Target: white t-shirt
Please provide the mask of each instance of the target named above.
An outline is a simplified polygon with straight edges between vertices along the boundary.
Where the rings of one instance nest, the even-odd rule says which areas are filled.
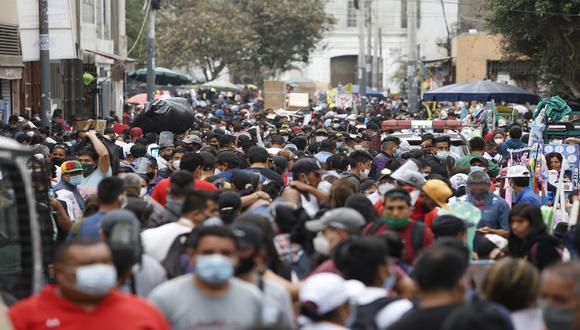
[[[414,307],[411,301],[407,299],[401,299],[390,303],[378,312],[375,318],[376,325],[381,329],[385,329],[400,319],[408,311]],[[353,298],[353,302],[358,305],[364,305],[369,304],[379,299],[387,296],[387,292],[385,288],[371,287],[367,287],[360,292]]]
[[[191,232],[194,227],[193,223],[189,219],[181,218],[176,222],[169,223],[158,227],[145,230],[141,233],[141,238],[144,248],[145,253],[159,262],[163,261],[167,255],[169,249],[174,241],[179,235]]]
[[[86,199],[87,196],[97,194],[97,189],[99,184],[104,178],[112,176],[112,170],[110,166],[107,172],[105,173],[101,171],[97,164],[95,169],[89,176],[85,177],[81,183],[78,187],[82,197]]]

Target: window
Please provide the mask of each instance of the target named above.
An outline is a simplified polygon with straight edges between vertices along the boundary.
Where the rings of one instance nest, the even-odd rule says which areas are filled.
[[[82,22],[84,23],[93,24],[95,23],[94,18],[94,0],[82,0]]]
[[[357,15],[358,11],[357,10],[354,6],[354,0],[348,0],[347,3],[347,15],[346,26],[349,27],[356,27],[357,25]]]
[[[408,0],[401,0],[401,28],[407,28],[408,26],[407,11],[407,6]],[[417,10],[417,28],[421,27],[420,26],[421,14],[421,5],[420,7],[421,2],[420,0],[416,0]]]

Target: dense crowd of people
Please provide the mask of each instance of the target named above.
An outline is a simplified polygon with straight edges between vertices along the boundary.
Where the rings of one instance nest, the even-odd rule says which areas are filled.
[[[33,150],[28,165],[33,182],[40,225],[46,286],[38,294],[16,301],[5,298],[9,320],[15,329],[304,329],[313,330],[350,329],[477,330],[481,329],[548,330],[580,329],[580,234],[576,224],[578,191],[568,191],[554,222],[545,208],[555,204],[543,194],[530,165],[512,163],[513,152],[528,148],[526,126],[513,125],[464,140],[449,137],[460,133],[444,127],[409,132],[382,127],[384,119],[412,119],[405,109],[386,102],[374,104],[357,113],[349,108],[324,108],[294,115],[232,102],[222,97],[217,104],[194,107],[197,122],[186,132],[146,131],[132,124],[133,114],[127,110],[121,118],[110,117],[103,131],[72,129],[74,123],[65,121],[60,110],[53,113],[51,130],[33,124],[36,119],[12,116],[1,132]],[[555,153],[545,156],[548,167],[577,188],[577,178],[562,166],[562,154]],[[448,118],[458,117],[454,108],[449,109]]]

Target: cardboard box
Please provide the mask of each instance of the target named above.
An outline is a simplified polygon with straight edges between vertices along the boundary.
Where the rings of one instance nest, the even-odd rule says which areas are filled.
[[[104,131],[106,127],[106,120],[100,120],[88,119],[90,120],[81,121],[77,121],[73,123],[73,128],[75,131],[82,130],[87,130],[85,131],[94,130],[100,134],[104,134]]]

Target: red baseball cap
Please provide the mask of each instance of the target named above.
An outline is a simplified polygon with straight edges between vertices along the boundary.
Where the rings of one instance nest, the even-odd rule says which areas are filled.
[[[143,135],[142,129],[138,127],[134,127],[130,129],[130,137],[133,138],[138,137],[142,137]]]

